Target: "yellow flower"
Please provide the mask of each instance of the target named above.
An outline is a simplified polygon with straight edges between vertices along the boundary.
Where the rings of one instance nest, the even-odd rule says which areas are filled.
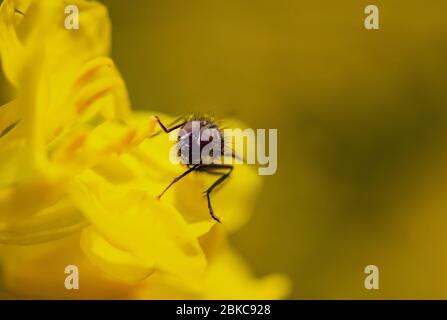
[[[212,181],[204,175],[192,175],[180,183],[161,201],[156,196],[164,186],[184,168],[170,163],[168,157],[171,144],[165,135],[150,139],[156,125],[148,112],[132,113],[125,85],[112,60],[108,58],[110,45],[110,24],[105,7],[95,2],[76,0],[69,3],[77,6],[82,14],[80,30],[66,30],[63,23],[66,0],[21,1],[5,0],[0,9],[0,56],[5,76],[17,89],[17,99],[0,108],[0,253],[2,276],[0,290],[19,297],[62,298],[155,298],[165,296],[173,298],[182,294],[199,298],[221,297],[256,298],[281,298],[287,290],[287,281],[280,276],[259,281],[252,277],[227,245],[209,246],[206,239],[213,236],[215,242],[224,243],[228,233],[242,226],[247,220],[260,182],[255,173],[247,166],[238,166],[231,180],[214,198],[215,207],[224,221],[224,226],[217,226],[210,218],[201,191]],[[73,264],[80,268],[80,290],[69,290],[64,288],[65,266]],[[163,291],[167,283],[174,284],[167,293]]]

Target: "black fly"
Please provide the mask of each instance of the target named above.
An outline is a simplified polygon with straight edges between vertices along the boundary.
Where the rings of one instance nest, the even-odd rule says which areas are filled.
[[[204,192],[207,198],[209,213],[214,220],[220,223],[221,221],[214,213],[211,203],[210,196],[211,192],[229,177],[233,169],[233,165],[229,164],[214,163],[226,153],[223,131],[214,120],[209,117],[201,115],[189,115],[191,116],[182,117],[171,123],[169,128],[164,125],[156,115],[154,118],[166,134],[174,130],[180,129],[177,139],[178,155],[181,159],[182,163],[186,165],[188,169],[183,173],[172,181],[161,193],[158,197],[160,198],[170,187],[187,175],[192,172],[202,172],[219,176],[217,180]],[[205,147],[210,147],[210,144],[214,144],[213,147],[219,150],[218,154],[210,153],[210,158],[205,162],[201,154]],[[205,130],[212,130],[218,135],[216,140],[211,136],[206,140],[202,141]],[[194,123],[199,124],[199,130],[195,132],[194,127]],[[197,149],[199,151],[196,155],[192,150]],[[230,156],[234,157],[232,151]]]

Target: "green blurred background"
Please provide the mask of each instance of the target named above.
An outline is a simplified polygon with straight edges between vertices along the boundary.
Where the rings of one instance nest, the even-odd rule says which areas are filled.
[[[198,111],[210,111],[220,117],[238,117],[254,128],[278,128],[279,148],[277,175],[264,177],[265,185],[253,220],[231,239],[247,259],[258,275],[279,271],[289,274],[293,281],[293,293],[289,298],[360,298],[447,298],[447,104],[447,2],[443,0],[418,1],[376,0],[303,1],[295,0],[220,1],[142,0],[103,0],[110,10],[113,26],[113,56],[127,83],[134,108],[155,110],[176,114]],[[364,287],[364,267],[373,263],[380,268],[380,290],[367,291]],[[364,9],[370,3],[380,8],[380,31],[369,31],[364,28]],[[5,83],[2,79],[1,103],[8,99]]]

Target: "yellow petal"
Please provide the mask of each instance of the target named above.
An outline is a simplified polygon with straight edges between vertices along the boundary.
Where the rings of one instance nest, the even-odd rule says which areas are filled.
[[[46,208],[35,213],[35,214],[24,219],[0,219],[0,243],[4,244],[25,245],[35,244],[60,239],[81,229],[87,225],[87,221],[83,217],[81,213],[69,203],[62,201],[54,205]]]
[[[118,281],[133,284],[135,284],[152,274],[155,270],[154,263],[148,263],[148,261],[142,261],[134,255],[128,252],[119,249],[113,246],[104,238],[94,231],[95,230],[91,227],[84,229],[81,236],[81,247],[92,263],[102,269],[110,276]]]
[[[225,300],[261,300],[282,299],[286,298],[290,291],[290,282],[288,278],[281,274],[273,274],[260,278],[256,278],[248,269],[244,261],[230,248],[227,248],[218,254],[210,263],[209,267],[205,276],[193,286],[180,281],[178,279],[161,275],[155,275],[149,278],[140,285],[132,297],[136,299],[202,299]]]
[[[281,274],[272,274],[258,279],[252,275],[245,262],[232,249],[227,249],[220,253],[211,263],[204,281],[203,295],[200,298],[207,299],[251,299],[255,300],[262,299],[284,299],[290,291],[290,283],[287,277]]]
[[[18,79],[18,73],[21,72],[21,64],[24,58],[24,54],[23,47],[18,38],[15,28],[15,23],[14,19],[16,18],[15,7],[14,1],[10,0],[4,0],[0,7],[0,42],[2,45],[0,48],[0,55],[3,68],[5,75],[10,82],[17,85]]]
[[[82,168],[95,166],[105,159],[111,156],[118,155],[128,152],[140,144],[143,140],[151,135],[154,127],[154,123],[152,119],[148,118],[144,121],[134,121],[131,119],[126,123],[115,121],[106,121],[92,128],[85,126],[64,136],[65,137],[51,147],[53,149],[51,159],[56,162]]]
[[[3,138],[5,136],[16,126],[20,119],[19,112],[19,108],[17,105],[18,100],[14,100],[9,103],[0,107],[0,138]]]
[[[109,55],[110,49],[110,24],[106,7],[94,1],[74,0],[69,3],[77,6],[82,14],[82,26],[75,32],[69,32],[65,27],[64,21],[66,17],[64,10],[66,5],[65,1],[51,0],[29,1],[4,0],[0,9],[0,38],[2,45],[0,49],[0,53],[7,78],[15,85],[19,85],[18,75],[24,67],[24,55],[33,55],[34,44],[39,43],[41,50],[45,50],[45,60],[52,75],[51,82],[55,85],[64,83],[59,81],[68,74],[73,74],[84,62],[96,57]],[[14,9],[20,9],[25,15],[17,14]]]
[[[72,196],[78,206],[84,213],[91,223],[97,233],[104,237],[106,241],[120,250],[128,252],[144,263],[149,265],[154,262],[157,269],[168,272],[187,279],[196,278],[202,274],[206,264],[204,256],[196,238],[188,232],[187,225],[176,210],[152,197],[145,191],[121,186],[115,187],[93,172],[86,172],[70,187]]]
[[[0,257],[2,270],[0,284],[0,292],[4,292],[16,298],[59,299],[110,299],[125,298],[133,291],[134,287],[123,283],[114,281],[104,275],[100,269],[92,265],[79,247],[80,236],[78,232],[70,236],[58,240],[36,245],[24,246],[14,246],[10,245],[0,246]],[[79,290],[67,290],[64,285],[66,277],[65,268],[70,265],[77,266],[79,271]]]

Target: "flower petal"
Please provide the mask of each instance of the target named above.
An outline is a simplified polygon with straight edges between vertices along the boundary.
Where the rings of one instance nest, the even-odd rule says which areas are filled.
[[[146,191],[122,186],[115,187],[93,172],[86,172],[73,183],[70,188],[73,199],[91,222],[97,233],[104,237],[108,243],[120,250],[129,252],[145,264],[149,265],[153,263],[158,270],[169,272],[183,278],[193,279],[199,277],[203,272],[206,265],[206,261],[196,238],[188,232],[187,226],[177,211],[148,195]]]
[[[64,202],[60,202],[55,205],[48,207],[25,219],[8,219],[10,220],[0,219],[0,243],[4,244],[23,245],[30,245],[59,239],[71,234],[81,229],[87,225],[87,221],[83,217],[83,216],[78,210],[68,203]]]
[[[125,299],[135,287],[121,282],[117,282],[105,276],[101,270],[90,263],[89,259],[83,253],[79,245],[80,237],[79,232],[62,239],[41,244],[26,246],[0,246],[0,255],[2,271],[0,275],[0,292],[5,292],[17,298],[58,299]],[[69,264],[77,267],[79,271],[79,290],[67,290],[64,283],[68,275],[64,271]]]
[[[154,272],[154,263],[149,263],[146,261],[142,261],[132,254],[128,252],[119,249],[111,245],[106,239],[101,236],[91,227],[84,229],[81,235],[81,247],[92,263],[100,268],[113,278],[121,282],[125,282],[131,284],[135,284],[144,279]]]
[[[76,5],[82,13],[82,27],[74,32],[67,32],[64,23],[66,16],[63,12],[67,4],[63,1],[52,0],[40,1],[30,1],[4,0],[0,8],[0,38],[2,45],[0,49],[0,54],[6,76],[15,85],[20,86],[18,75],[24,71],[25,55],[33,55],[33,46],[38,42],[40,50],[45,50],[45,61],[52,76],[51,80],[54,86],[67,84],[60,81],[61,77],[66,78],[68,74],[74,74],[84,62],[99,56],[107,56],[110,52],[111,27],[106,7],[94,1],[74,0],[69,3]],[[18,14],[14,9],[20,9],[25,15]]]

